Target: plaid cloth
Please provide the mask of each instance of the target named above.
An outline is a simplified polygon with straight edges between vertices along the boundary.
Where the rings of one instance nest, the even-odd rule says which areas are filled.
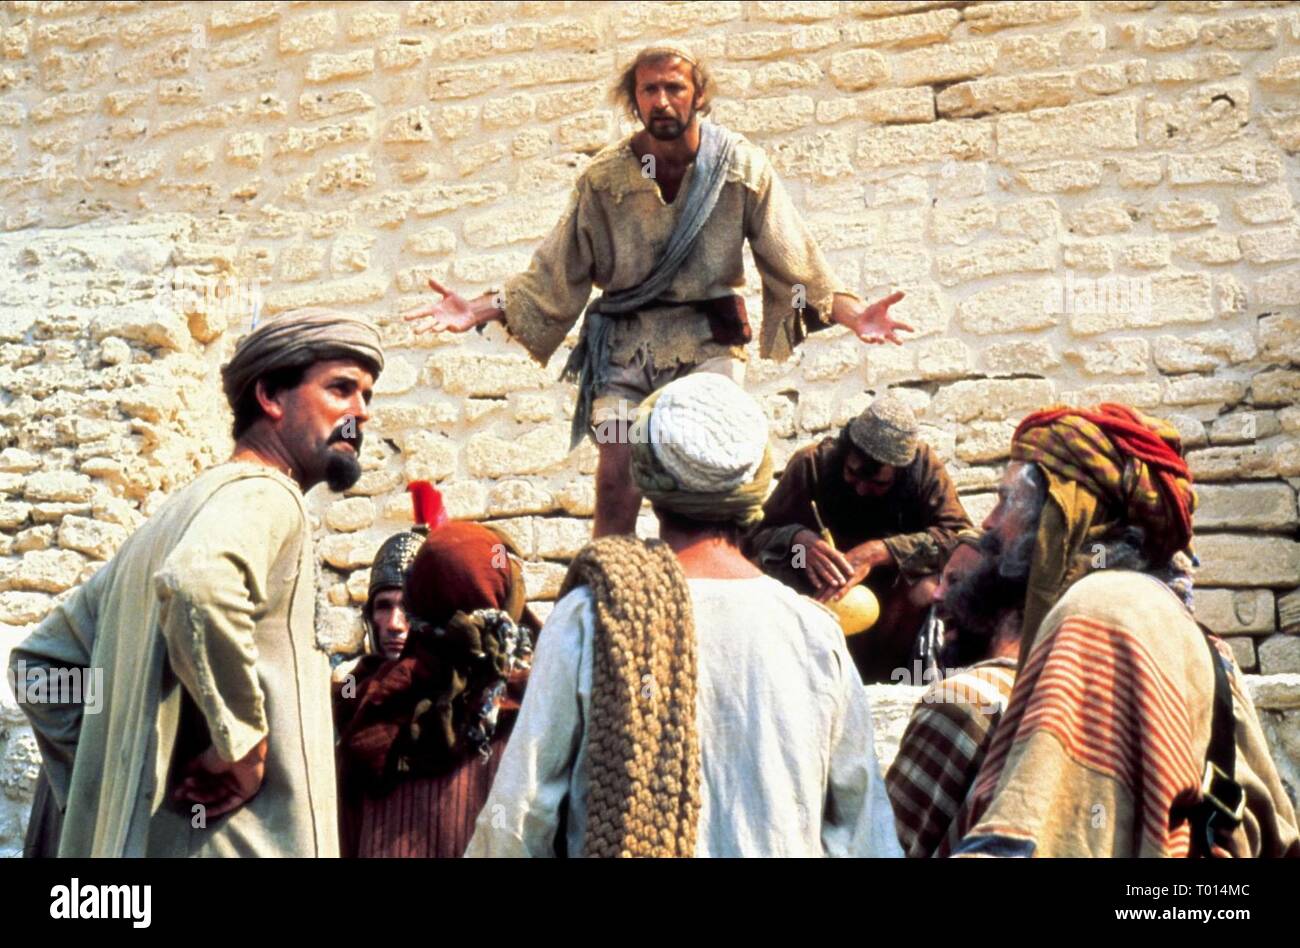
[[[918,702],[902,738],[898,753],[885,778],[900,842],[907,857],[945,856],[960,839],[956,829],[956,816],[985,757],[994,730],[1005,709],[1016,677],[1016,660],[1008,658],[997,658],[978,663],[935,683]]]

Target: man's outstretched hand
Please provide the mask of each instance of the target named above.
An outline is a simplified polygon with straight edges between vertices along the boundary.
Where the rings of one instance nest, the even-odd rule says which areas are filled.
[[[402,313],[402,317],[409,322],[428,320],[424,324],[413,327],[418,331],[436,332],[440,331],[465,332],[482,324],[501,317],[501,311],[488,293],[471,301],[446,288],[430,277],[429,286],[443,297],[440,301],[415,308]]]
[[[187,763],[180,774],[180,779],[172,798],[179,803],[199,804],[206,808],[206,818],[215,818],[232,811],[250,800],[259,790],[264,778],[268,744],[265,738],[239,761],[227,761],[218,754],[214,746],[210,746],[201,754]]]
[[[904,322],[892,319],[888,312],[890,307],[904,298],[904,293],[900,291],[864,307],[851,297],[843,295],[835,295],[832,313],[832,320],[849,328],[864,343],[877,345],[888,341],[900,346],[903,342],[896,334],[900,331],[913,332],[913,327]]]

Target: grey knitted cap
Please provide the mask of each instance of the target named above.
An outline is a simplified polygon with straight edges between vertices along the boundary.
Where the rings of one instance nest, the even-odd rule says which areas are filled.
[[[916,455],[918,440],[918,425],[913,411],[897,396],[887,392],[876,397],[866,409],[849,424],[849,438],[856,447],[877,462],[898,467],[909,465]]]

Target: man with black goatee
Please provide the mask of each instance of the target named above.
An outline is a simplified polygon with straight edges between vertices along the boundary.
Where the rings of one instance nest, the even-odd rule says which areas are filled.
[[[368,322],[324,309],[290,311],[256,328],[242,340],[222,372],[224,392],[234,412],[235,449],[229,461],[205,471],[158,510],[93,577],[64,602],[11,654],[16,679],[67,669],[84,674],[103,670],[102,708],[76,703],[24,703],[41,750],[51,801],[64,815],[57,853],[62,856],[333,856],[338,854],[329,661],[316,642],[314,557],[303,493],[322,481],[338,492],[354,484],[362,473],[358,456],[373,386],[384,364],[378,330]]]

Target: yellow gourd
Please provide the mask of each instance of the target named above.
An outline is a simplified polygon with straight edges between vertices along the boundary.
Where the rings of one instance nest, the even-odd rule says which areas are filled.
[[[879,618],[880,610],[878,599],[870,589],[859,584],[852,587],[840,597],[825,604],[836,614],[846,637],[859,634],[872,628]],[[818,522],[822,538],[834,549],[835,545],[831,533],[822,522],[815,500],[811,502],[814,514]]]

